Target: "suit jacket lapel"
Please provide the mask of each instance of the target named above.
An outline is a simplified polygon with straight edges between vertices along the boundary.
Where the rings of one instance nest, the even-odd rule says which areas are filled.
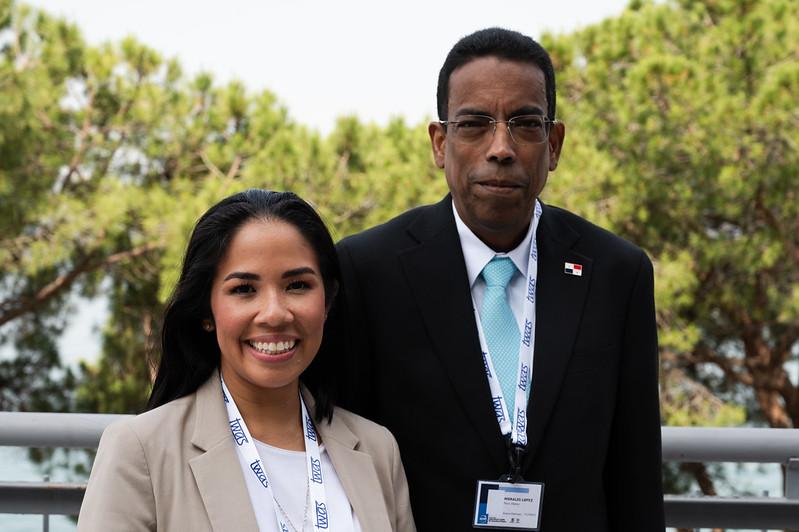
[[[473,304],[461,246],[452,211],[451,199],[448,194],[429,214],[419,217],[407,230],[420,244],[401,253],[399,257],[401,265],[407,275],[408,283],[434,345],[434,349],[450,377],[450,382],[461,402],[466,416],[471,420],[474,430],[479,434],[496,466],[503,469],[507,467],[504,442],[493,410],[490,390],[485,373],[473,311]]]
[[[438,355],[450,376],[450,382],[462,402],[465,411],[498,468],[503,469],[507,467],[504,443],[492,408],[490,391],[480,356],[480,349],[462,250],[452,214],[451,199],[449,195],[428,215],[419,217],[407,230],[420,244],[400,253],[400,262],[408,278],[410,287]],[[536,305],[536,340],[530,401],[528,408],[528,451],[524,466],[529,465],[539,445],[558,395],[574,346],[591,277],[592,259],[572,250],[580,235],[559,218],[555,210],[545,206],[537,236],[540,256]],[[565,261],[583,265],[582,276],[578,277],[563,273]]]
[[[229,430],[217,372],[197,392],[195,402],[195,428],[191,443],[205,452],[189,461],[210,521],[214,530],[258,531],[257,524],[241,468]],[[390,530],[381,488],[371,456],[356,450],[359,440],[335,415],[331,424],[320,423],[318,429],[323,442],[363,530]],[[303,395],[311,411],[315,408],[312,396],[303,388]],[[246,504],[230,504],[235,500],[248,502]]]
[[[195,398],[195,417],[192,444],[206,452],[188,461],[193,473],[207,513],[213,529],[220,532],[229,530],[254,531],[258,529],[245,481],[228,426],[228,420],[224,405],[217,371],[197,390]]]
[[[541,441],[558,395],[573,349],[580,323],[592,272],[592,259],[576,252],[572,248],[579,238],[579,234],[557,217],[557,212],[545,205],[537,235],[539,251],[538,279],[536,299],[536,332],[532,382],[528,412],[528,452],[525,459],[525,467],[530,464]],[[564,262],[581,264],[583,268],[581,277],[564,273]]]

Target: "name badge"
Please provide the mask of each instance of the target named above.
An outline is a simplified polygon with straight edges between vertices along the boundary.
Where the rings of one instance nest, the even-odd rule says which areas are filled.
[[[502,529],[538,531],[540,527],[540,519],[543,496],[544,483],[518,482],[514,483],[494,481],[478,481],[473,527],[487,529]]]

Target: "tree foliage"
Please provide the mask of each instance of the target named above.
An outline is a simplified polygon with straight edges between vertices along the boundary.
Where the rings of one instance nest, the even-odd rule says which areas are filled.
[[[571,35],[548,37],[546,45],[553,50],[560,74],[563,116],[569,128],[563,166],[551,182],[551,197],[645,247],[654,258],[662,366],[666,422],[696,424],[743,421],[721,403],[701,401],[690,407],[693,398],[711,391],[721,398],[748,408],[753,420],[761,419],[774,427],[799,426],[799,390],[789,377],[788,362],[799,357],[799,130],[799,38],[799,4],[789,0],[687,0],[676,2],[635,2],[621,15]]]
[[[160,311],[174,284],[189,231],[201,213],[224,196],[251,186],[292,190],[314,203],[340,236],[374,224],[415,205],[437,199],[445,189],[428,154],[425,126],[408,127],[399,117],[384,127],[362,124],[353,118],[343,117],[327,138],[296,124],[271,92],[251,93],[238,81],[219,86],[208,73],[187,77],[178,64],[130,38],[100,46],[87,46],[74,26],[22,5],[9,5],[0,16],[0,176],[0,330],[5,341],[15,345],[15,357],[0,364],[3,409],[45,407],[42,397],[78,410],[128,412],[140,410],[149,391],[150,368],[145,360],[156,348]],[[111,315],[105,326],[98,362],[81,365],[76,396],[55,398],[52,392],[62,389],[52,370],[60,366],[55,341],[69,319],[69,295],[77,293],[94,298],[99,292],[110,301]]]

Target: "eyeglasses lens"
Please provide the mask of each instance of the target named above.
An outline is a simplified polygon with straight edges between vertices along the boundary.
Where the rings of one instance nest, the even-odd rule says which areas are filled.
[[[511,135],[515,142],[525,144],[534,144],[543,142],[547,136],[546,122],[542,116],[536,115],[526,115],[514,117],[508,121],[495,121],[492,117],[477,115],[460,117],[457,121],[452,122],[453,129],[458,139],[467,142],[474,142],[484,139],[488,132],[495,133],[495,124],[504,123],[509,128]]]

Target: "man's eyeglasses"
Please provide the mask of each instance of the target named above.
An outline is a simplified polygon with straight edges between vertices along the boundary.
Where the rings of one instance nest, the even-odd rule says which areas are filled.
[[[494,136],[498,122],[506,124],[511,137],[517,144],[539,144],[545,142],[548,136],[551,125],[557,122],[540,115],[522,115],[514,117],[506,121],[496,120],[490,116],[480,115],[462,115],[457,120],[439,121],[443,126],[447,127],[456,140],[466,143],[477,143],[487,138],[489,132]]]

